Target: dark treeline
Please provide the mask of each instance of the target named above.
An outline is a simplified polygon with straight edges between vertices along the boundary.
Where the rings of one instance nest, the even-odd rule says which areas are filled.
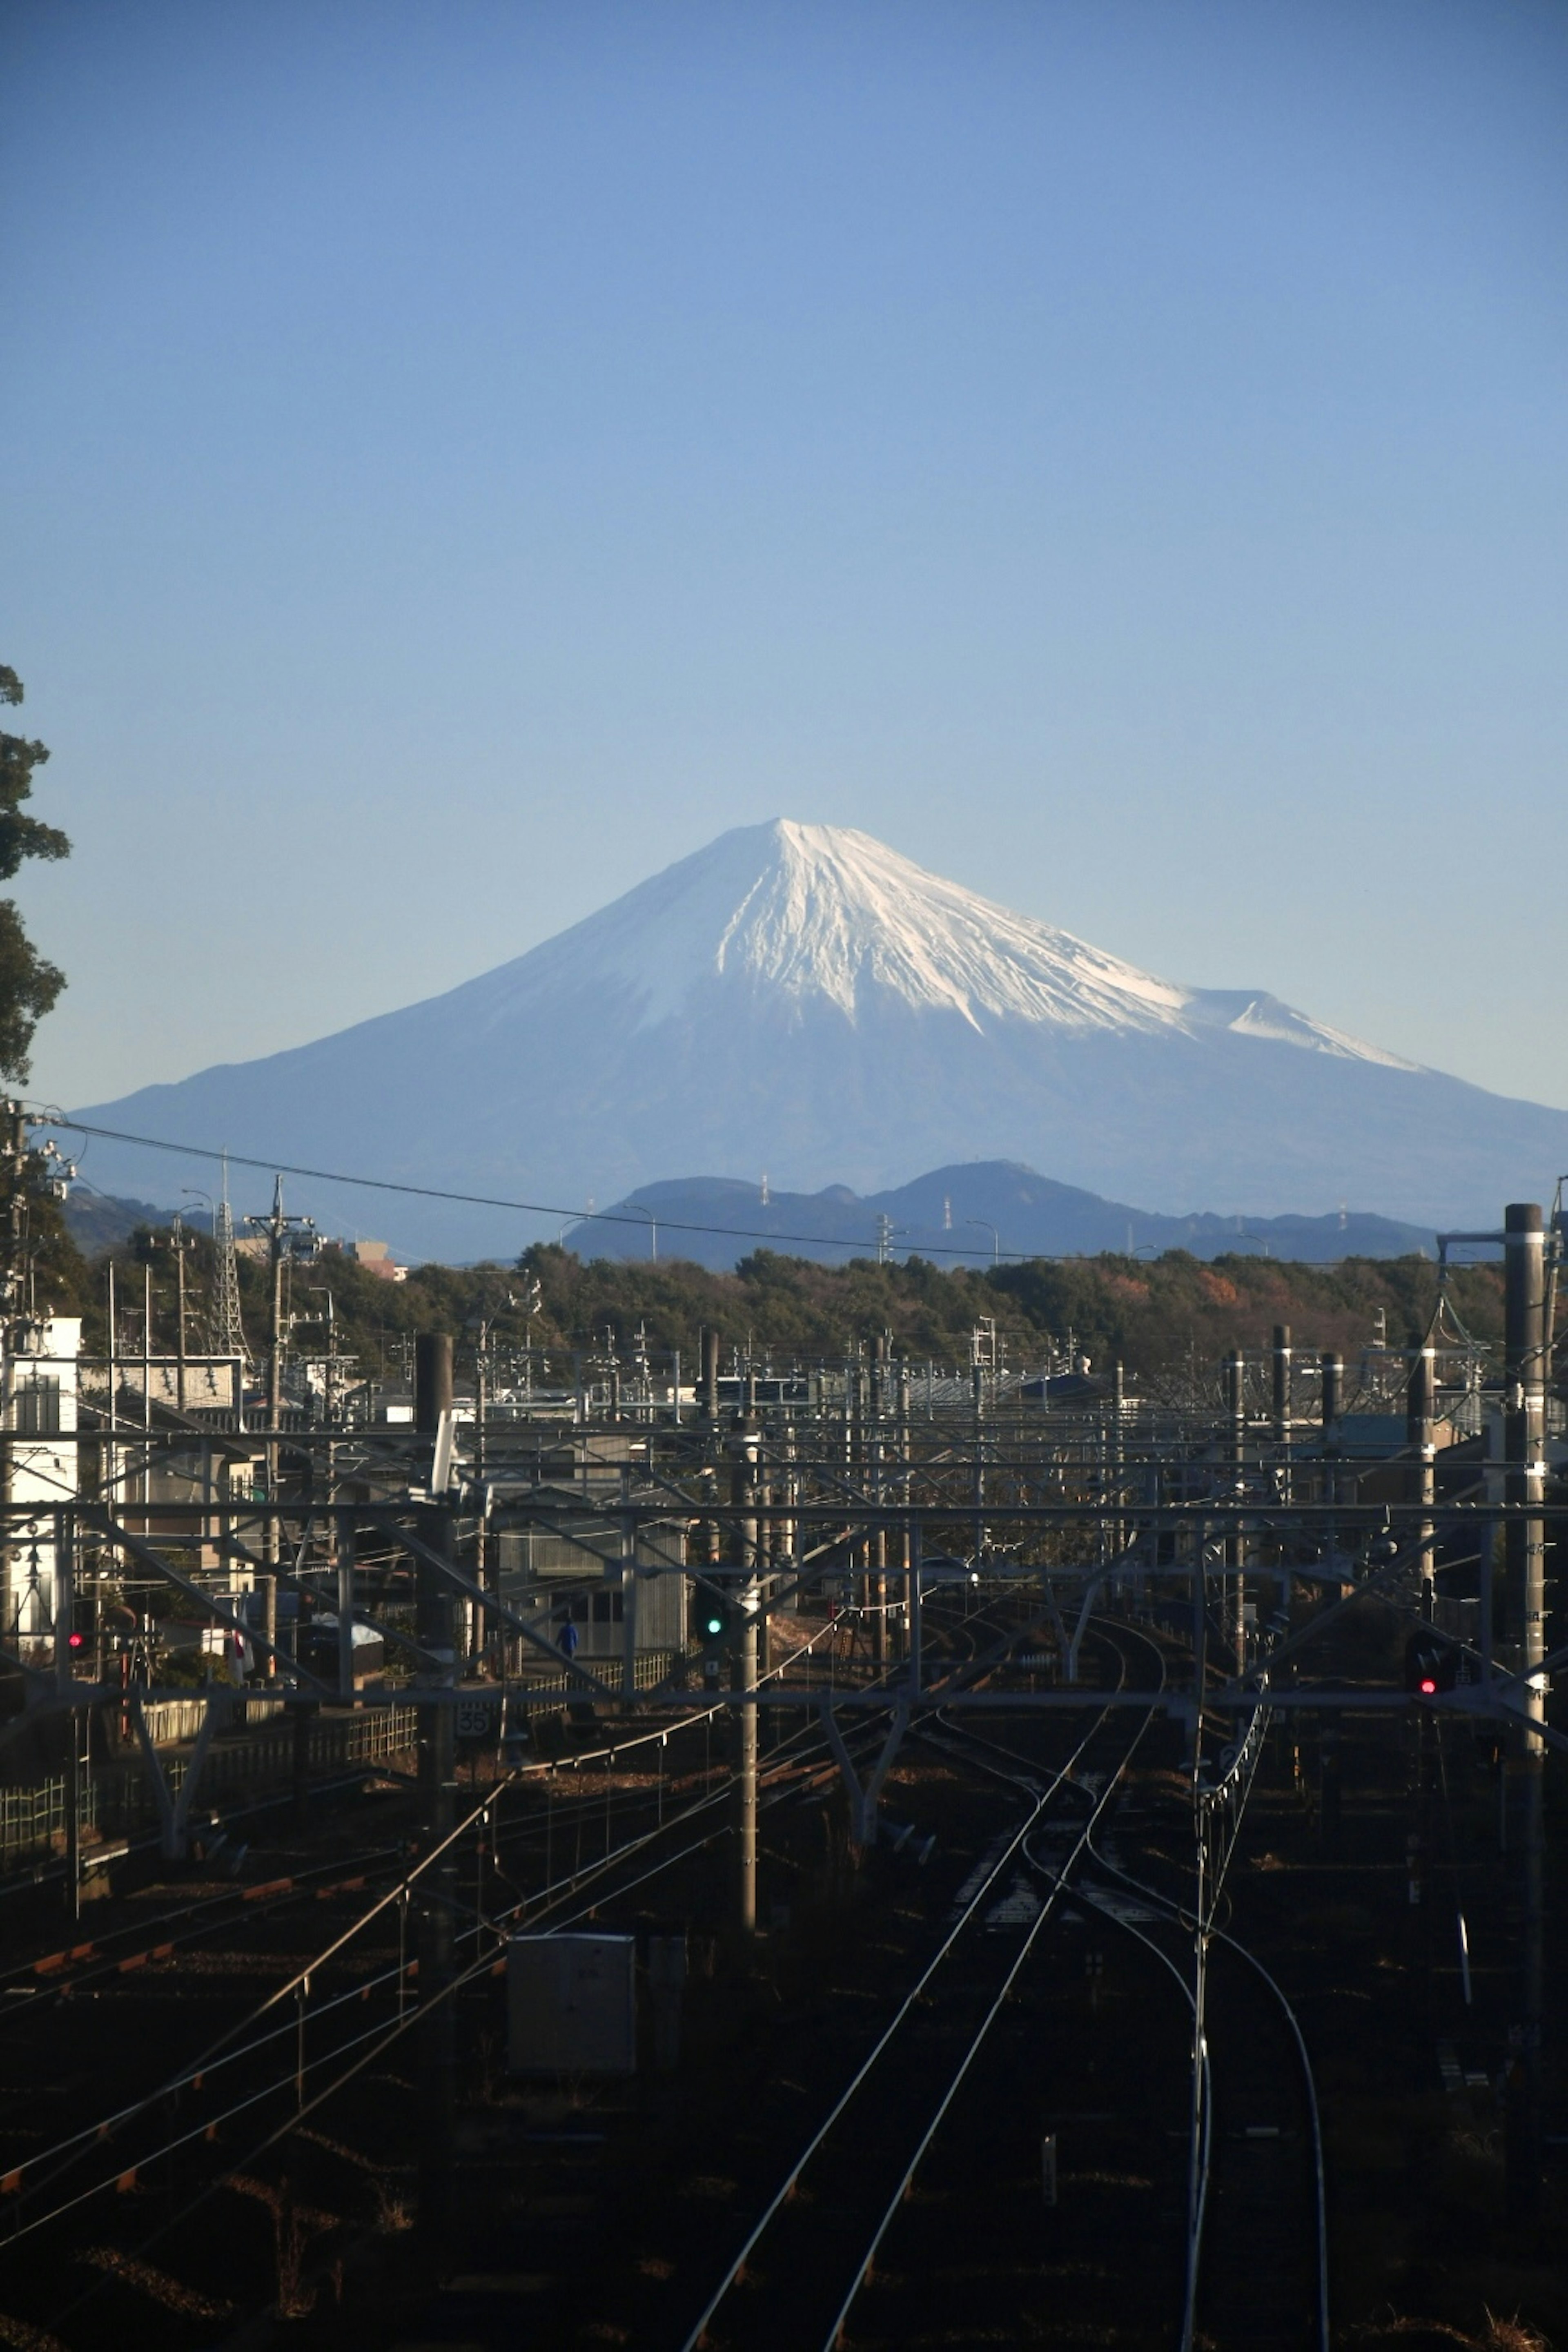
[[[974,1327],[994,1318],[1006,1361],[1034,1367],[1071,1337],[1100,1370],[1120,1357],[1130,1374],[1147,1381],[1179,1364],[1213,1364],[1229,1349],[1266,1348],[1275,1323],[1289,1323],[1298,1350],[1333,1349],[1352,1359],[1384,1329],[1393,1349],[1432,1318],[1438,1269],[1421,1256],[1310,1265],[1240,1254],[1205,1264],[1179,1250],[1151,1260],[1114,1256],[947,1269],[917,1258],[883,1265],[861,1258],[834,1268],[760,1250],[732,1272],[711,1272],[684,1261],[584,1260],[553,1244],[528,1248],[515,1265],[420,1266],[393,1284],[331,1249],[289,1269],[287,1301],[297,1350],[323,1352],[329,1294],[340,1351],[356,1358],[358,1376],[396,1379],[412,1333],[445,1328],[458,1334],[459,1364],[471,1356],[481,1323],[502,1349],[527,1341],[547,1354],[634,1344],[639,1330],[655,1356],[678,1349],[693,1370],[702,1326],[757,1359],[838,1357],[888,1331],[895,1352],[952,1366],[967,1361]],[[39,1291],[60,1311],[84,1313],[88,1348],[103,1346],[107,1264],[119,1267],[122,1337],[140,1339],[144,1266],[153,1274],[154,1350],[174,1349],[175,1284],[167,1229],[142,1228],[117,1250],[84,1261],[63,1234],[54,1232],[39,1264]],[[1484,1265],[1456,1269],[1449,1277],[1446,1334],[1501,1340],[1501,1267]],[[263,1263],[241,1257],[241,1310],[253,1353],[266,1345],[270,1284]],[[195,1349],[206,1311],[212,1256],[207,1239],[196,1236],[187,1253],[188,1338]]]

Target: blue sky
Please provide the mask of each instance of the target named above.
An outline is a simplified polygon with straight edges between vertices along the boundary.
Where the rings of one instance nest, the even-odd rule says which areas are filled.
[[[1568,731],[1568,11],[1410,0],[741,5],[12,0],[0,26],[1,654],[26,680],[26,722],[54,747],[39,812],[72,831],[75,858],[21,882],[31,927],[72,981],[35,1055],[36,1091],[77,1103],[289,1045],[446,987],[522,950],[727,826],[778,814],[861,826],[963,883],[1184,982],[1270,988],[1322,1018],[1504,1091],[1568,1105],[1568,1025],[1559,1010]]]

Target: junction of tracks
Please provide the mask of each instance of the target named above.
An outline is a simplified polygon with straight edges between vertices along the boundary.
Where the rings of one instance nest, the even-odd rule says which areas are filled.
[[[1489,2308],[1563,2326],[1561,2080],[1550,1993],[1560,1935],[1546,1583],[1562,1512],[1550,1475],[1546,1356],[1538,1327],[1503,1365],[1495,1421],[1428,1335],[1374,1367],[1383,1442],[1352,1444],[1343,1368],[1273,1359],[1226,1367],[1211,1405],[1154,1412],[1108,1383],[1067,1395],[923,1403],[908,1369],[876,1350],[793,1395],[721,1391],[711,1354],[695,1411],[627,1395],[463,1431],[437,1345],[413,1429],[279,1433],[269,1498],[151,1493],[153,1448],[190,1449],[188,1431],[147,1432],[99,1486],[10,1528],[54,1561],[58,1639],[21,1658],[30,1723],[67,1726],[71,1814],[58,1858],[11,1891],[0,2018],[0,2341],[86,2352],[101,2344],[763,2347],[1013,2343],[1327,2347],[1426,2319],[1481,2344]],[[509,2069],[506,1967],[514,1942],[587,1929],[635,1937],[642,1991],[637,2068],[610,2079]],[[248,1651],[252,1682],[206,1685],[203,1729],[175,1772],[144,1727],[167,1690],[118,1675],[88,1596],[161,1588]],[[201,1777],[258,1696],[283,1727],[412,1708],[408,1748],[326,1784],[306,1766],[245,1810],[208,1804]],[[157,1829],[100,1860],[80,1802],[106,1710],[141,1729]],[[356,1670],[361,1638],[384,1645],[384,1676]]]

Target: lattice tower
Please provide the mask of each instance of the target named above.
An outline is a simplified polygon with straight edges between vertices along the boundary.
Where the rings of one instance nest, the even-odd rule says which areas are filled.
[[[227,1194],[226,1167],[222,1195],[214,1213],[214,1274],[207,1338],[210,1353],[219,1356],[237,1356],[247,1364],[251,1360],[241,1323],[237,1261],[232,1214]]]

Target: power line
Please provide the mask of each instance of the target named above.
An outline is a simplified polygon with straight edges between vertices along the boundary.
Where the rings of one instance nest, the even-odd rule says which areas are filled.
[[[37,1123],[102,1139],[284,1175],[413,1197],[574,1221],[642,1226],[645,1211],[606,1212],[467,1192],[392,1180],[328,1171],[192,1144],[151,1138],[88,1124],[47,1107],[33,1114]],[[852,1240],[831,1236],[733,1227],[662,1217],[658,1221],[665,1230],[769,1243],[788,1242],[820,1248],[873,1252],[877,1246],[876,1235]],[[932,1244],[919,1255],[971,1260],[979,1254],[975,1250]],[[993,1259],[1028,1262],[1050,1256],[1048,1253],[997,1250]]]

